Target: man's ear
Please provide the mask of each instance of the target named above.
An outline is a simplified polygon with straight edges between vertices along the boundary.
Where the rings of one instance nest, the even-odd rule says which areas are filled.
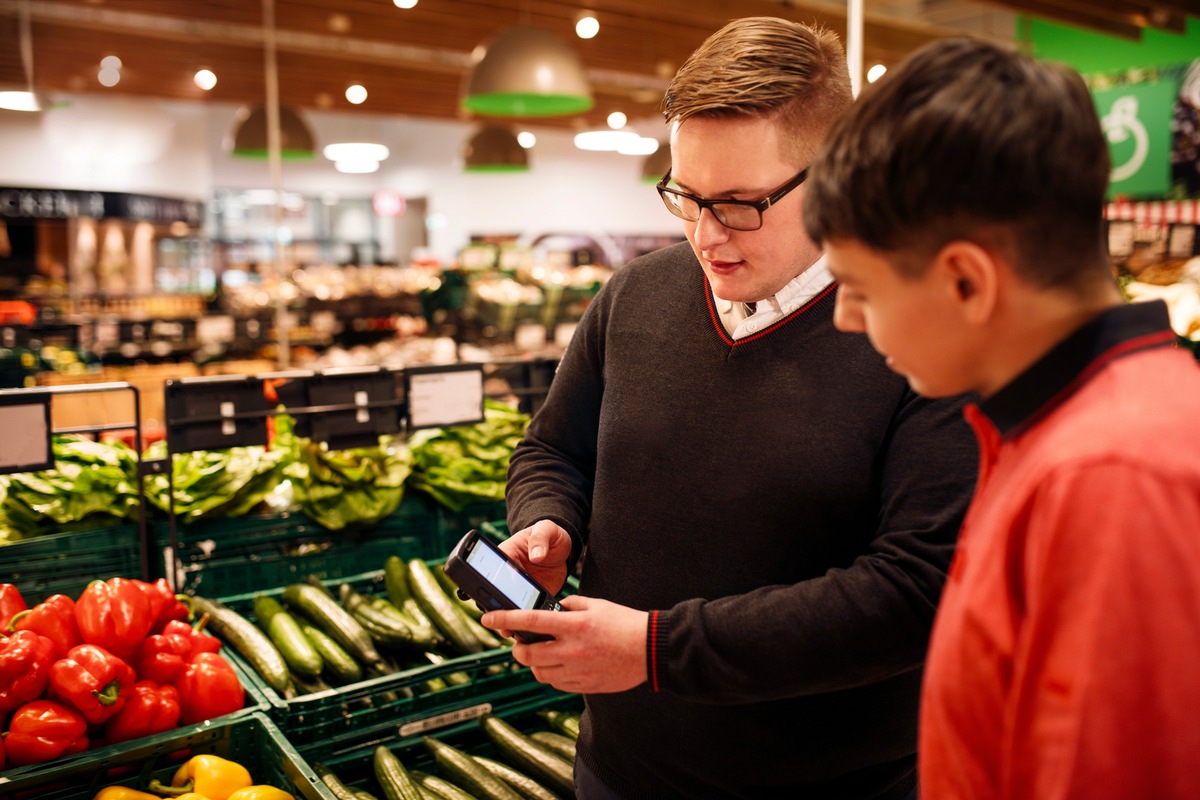
[[[945,245],[936,256],[934,266],[945,280],[953,301],[959,304],[965,320],[977,324],[987,322],[994,314],[998,291],[998,266],[991,252],[977,244],[964,240],[955,240]]]

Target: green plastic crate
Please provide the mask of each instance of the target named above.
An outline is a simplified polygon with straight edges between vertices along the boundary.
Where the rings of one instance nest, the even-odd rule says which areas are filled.
[[[137,524],[121,524],[111,526],[31,538],[0,546],[0,583],[13,583],[31,605],[53,594],[65,594],[75,599],[92,580],[114,577],[142,577],[141,546]]]
[[[353,575],[380,568],[388,556],[419,557],[447,553],[452,545],[444,545],[435,511],[423,498],[409,496],[395,513],[373,525],[350,526],[338,531],[327,530],[299,512],[260,516],[176,524],[178,562],[174,571],[176,590],[212,597],[235,595],[261,587],[282,586],[314,575],[323,579]],[[151,540],[163,557],[156,561],[166,576],[170,560],[170,533],[167,521],[156,521]]]
[[[471,529],[481,529],[485,524],[506,519],[506,503],[503,501],[473,503],[456,512],[441,506],[437,508],[441,540],[449,542],[449,549]]]
[[[551,690],[535,681],[529,669],[516,664],[508,647],[452,658],[439,665],[424,665],[390,675],[376,677],[328,691],[284,699],[261,679],[245,661],[237,659],[270,706],[270,714],[294,745],[301,749],[328,741],[332,737],[381,725],[388,726],[454,713],[466,708],[497,703],[498,699],[540,695]],[[338,584],[345,581],[361,593],[385,595],[382,570],[348,578],[323,581],[336,594]],[[426,681],[463,671],[471,677],[470,683],[451,686],[436,692],[422,691]],[[228,606],[253,621],[253,599],[257,591],[221,599]],[[284,588],[280,587],[260,593],[278,598]],[[231,659],[237,658],[231,647],[224,647]]]
[[[246,767],[256,783],[277,786],[304,800],[337,800],[316,777],[312,770],[272,722],[261,711],[235,719],[225,718],[87,752],[72,759],[13,769],[0,774],[0,796],[17,800],[91,800],[100,789],[114,785],[144,789],[154,777],[168,784],[177,767],[193,755],[213,754],[234,760]]]
[[[300,750],[310,764],[319,762],[330,768],[344,783],[355,789],[364,789],[382,797],[373,775],[373,755],[375,748],[382,745],[392,750],[409,769],[434,774],[439,773],[422,741],[422,736],[428,735],[471,754],[504,761],[482,731],[477,716],[434,730],[412,730],[403,726],[362,730],[357,735],[335,738],[319,746]],[[537,716],[536,711],[544,708],[580,712],[584,708],[582,695],[551,691],[540,695],[524,697],[504,705],[497,705],[489,712],[527,733],[552,729]]]

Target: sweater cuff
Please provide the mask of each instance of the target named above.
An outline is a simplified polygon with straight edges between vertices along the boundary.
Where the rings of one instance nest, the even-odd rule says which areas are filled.
[[[655,693],[662,691],[662,682],[665,677],[666,649],[669,618],[669,612],[652,609],[649,613],[647,635],[647,668],[648,680],[651,690]]]

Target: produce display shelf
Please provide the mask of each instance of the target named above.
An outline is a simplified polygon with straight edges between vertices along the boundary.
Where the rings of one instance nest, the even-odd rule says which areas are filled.
[[[318,745],[300,749],[301,754],[309,764],[320,763],[328,767],[350,788],[367,790],[382,798],[373,777],[373,753],[378,746],[386,746],[395,753],[407,769],[438,774],[432,758],[422,742],[422,736],[429,735],[468,753],[504,761],[483,732],[478,718],[467,718],[453,725],[436,730],[410,732],[403,725],[362,730],[353,735],[340,736]],[[584,705],[582,695],[551,691],[535,696],[527,696],[493,709],[491,713],[527,733],[552,729],[535,713],[542,709],[582,712]]]
[[[317,778],[310,767],[266,715],[257,711],[244,716],[221,718],[129,742],[89,751],[71,759],[51,762],[38,768],[24,767],[0,773],[0,796],[16,800],[91,800],[101,788],[116,785],[142,789],[154,778],[168,784],[177,768],[194,755],[213,754],[238,762],[247,768],[256,783],[277,786],[304,800],[336,800],[335,796]]]
[[[0,583],[15,584],[28,602],[40,601],[51,594],[65,594],[75,599],[92,580],[114,577],[141,577],[142,563],[138,528],[136,524],[127,523],[60,533],[22,540],[0,546]]]
[[[231,659],[236,659],[270,705],[270,714],[294,745],[302,750],[337,736],[379,726],[422,725],[431,728],[451,724],[464,713],[482,713],[481,706],[502,707],[510,702],[555,691],[536,682],[529,669],[516,663],[508,647],[447,659],[444,663],[423,665],[326,691],[284,699],[228,647],[223,648]],[[351,577],[323,581],[336,595],[338,584],[345,582],[363,594],[385,595],[382,570]],[[222,598],[221,602],[253,621],[253,598],[258,593],[277,598],[282,594],[283,586],[274,589]],[[427,692],[426,682],[460,672],[468,674],[470,682]],[[429,563],[441,564],[441,559]]]
[[[379,568],[390,554],[419,558],[427,553],[447,553],[454,543],[443,540],[437,512],[423,497],[408,495],[395,512],[374,525],[353,525],[341,530],[331,530],[317,524],[300,512],[197,521],[177,524],[177,562],[171,575],[170,533],[167,521],[157,521],[152,527],[151,540],[162,557],[156,560],[162,575],[173,577],[176,590],[215,598],[244,593],[257,587],[286,585],[312,575],[325,579],[353,575]]]
[[[223,645],[220,651],[236,672],[244,692],[244,708],[192,726],[181,726],[158,735],[100,747],[40,764],[17,767],[10,767],[8,771],[0,771],[0,798],[9,798],[7,786],[19,775],[24,782],[25,776],[44,773],[72,772],[79,762],[88,763],[105,762],[127,749],[140,747],[149,741],[173,735],[186,735],[191,729],[227,725],[239,719],[256,715],[266,715],[270,708],[270,703],[253,677],[253,670],[233,654],[229,648]],[[75,795],[63,795],[71,798]],[[55,798],[59,795],[49,795]]]

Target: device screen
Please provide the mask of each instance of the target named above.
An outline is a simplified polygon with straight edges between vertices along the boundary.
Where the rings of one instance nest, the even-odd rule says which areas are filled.
[[[487,579],[497,590],[501,592],[517,607],[523,609],[536,609],[539,598],[542,593],[540,588],[528,580],[513,568],[504,558],[481,541],[477,542],[466,557],[466,562],[478,573]]]

